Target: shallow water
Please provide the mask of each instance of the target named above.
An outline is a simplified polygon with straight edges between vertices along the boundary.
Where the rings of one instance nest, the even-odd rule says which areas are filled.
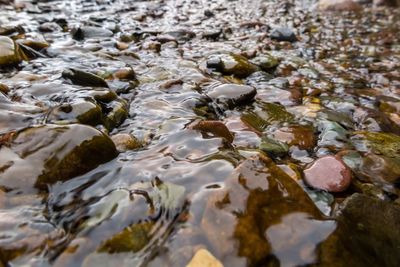
[[[398,202],[400,173],[398,169],[400,124],[399,110],[400,68],[400,9],[366,7],[361,13],[323,13],[316,10],[314,1],[172,1],[82,1],[22,1],[18,7],[0,6],[0,28],[16,29],[6,34],[16,39],[36,39],[35,34],[42,35],[49,45],[32,59],[1,70],[0,82],[10,88],[9,94],[0,94],[0,209],[0,261],[11,266],[185,266],[199,248],[205,248],[226,266],[363,266],[368,259],[367,250],[344,246],[348,223],[338,220],[336,211],[345,198],[357,192],[390,202]],[[30,127],[47,124],[67,125],[77,120],[69,105],[76,105],[78,113],[89,106],[96,111],[78,122],[94,126],[110,136],[127,132],[142,142],[141,147],[108,157],[97,150],[84,156],[83,161],[103,157],[102,161],[80,171],[72,171],[80,164],[73,160],[66,166],[68,179],[53,180],[62,175],[55,171],[43,183],[36,180],[52,162],[45,159],[50,154],[61,158],[90,131],[70,132],[57,128],[59,135],[44,131],[45,139],[28,136],[19,143],[8,146],[9,134]],[[319,157],[336,154],[343,155],[343,159],[353,172],[353,184],[342,193],[330,193],[311,188],[302,180],[303,170]],[[278,60],[279,64],[258,77],[254,75],[224,75],[206,66],[209,56],[229,53],[240,54],[250,59],[269,54]],[[68,67],[90,72],[104,78],[109,88],[92,84],[72,84],[63,73]],[[242,96],[232,102],[233,95],[216,90],[222,84],[251,84],[257,91],[254,102]],[[291,27],[299,40],[293,43],[270,40],[269,33],[278,26]],[[222,132],[210,130],[198,130],[193,126],[200,120],[222,121],[233,135],[233,141]],[[277,140],[287,151],[258,156],[266,137]],[[384,137],[369,145],[363,133],[382,132],[395,136],[387,149]],[[100,32],[90,29],[84,39],[70,33],[81,26],[93,26],[104,30]],[[128,116],[110,115],[114,108],[128,104]],[[390,261],[378,251],[373,263],[390,265]],[[135,77],[118,78],[118,71],[134,69]],[[39,26],[52,22],[53,32],[42,32]],[[95,112],[106,112],[111,119],[99,120]]]

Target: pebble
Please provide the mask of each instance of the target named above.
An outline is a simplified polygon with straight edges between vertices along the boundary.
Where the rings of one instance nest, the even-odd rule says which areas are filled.
[[[192,259],[186,267],[223,267],[223,264],[211,254],[208,250],[203,249],[199,249],[201,250],[198,250]]]
[[[120,133],[122,134],[118,134],[111,136],[111,139],[114,143],[116,147],[119,152],[127,152],[125,151],[136,149],[141,147],[141,145],[140,141],[131,135],[130,134],[126,134]]]
[[[334,156],[326,156],[316,160],[313,164],[304,171],[304,178],[307,183],[312,187],[318,189],[325,190],[329,192],[341,192],[346,190],[350,184],[351,180],[351,172],[349,168],[344,164],[342,160]]]
[[[273,30],[272,31],[270,35],[270,38],[274,40],[279,41],[296,42],[297,40],[297,38],[292,29],[285,27],[280,27]]]

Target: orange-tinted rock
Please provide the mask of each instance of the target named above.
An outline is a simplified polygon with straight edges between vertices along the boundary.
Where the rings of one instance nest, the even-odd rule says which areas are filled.
[[[219,121],[201,121],[191,127],[192,129],[202,131],[200,132],[210,133],[215,136],[224,138],[231,143],[232,142],[233,142],[234,137],[225,124]]]
[[[314,133],[314,131],[312,127],[298,125],[296,126],[282,127],[273,133],[275,139],[282,142],[286,143],[291,146],[297,146],[302,149],[312,149],[316,144],[316,139]]]
[[[351,180],[351,173],[350,169],[346,166],[342,160],[336,157],[332,156],[326,156],[317,160],[308,168],[304,172],[304,176],[305,180],[308,184],[314,188],[324,190],[331,192],[341,192],[346,190],[350,184]]]

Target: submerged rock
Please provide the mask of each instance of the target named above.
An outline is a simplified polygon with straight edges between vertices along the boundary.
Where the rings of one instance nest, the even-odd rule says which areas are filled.
[[[336,157],[332,156],[326,156],[316,160],[313,164],[304,171],[304,178],[307,183],[314,188],[331,192],[341,192],[346,190],[349,186],[351,182],[351,173],[350,169],[346,166],[342,160]]]
[[[262,132],[270,125],[279,125],[292,122],[294,118],[294,116],[286,110],[284,106],[278,104],[261,102],[262,103],[258,103],[257,107],[254,111],[244,112],[241,117],[241,120],[247,125],[251,127],[260,132]]]
[[[26,191],[35,186],[41,189],[45,189],[47,185],[67,180],[84,173],[114,158],[117,154],[115,146],[109,137],[97,130],[91,127],[82,125],[74,124],[63,126],[48,125],[30,128],[17,133],[9,144],[0,148],[0,184],[6,188]]]
[[[350,197],[344,202],[337,218],[338,224],[337,230],[324,242],[320,246],[320,266],[337,266],[341,267],[350,266],[397,266],[400,261],[400,256],[398,252],[400,241],[400,235],[398,227],[400,223],[400,206],[396,204],[384,201],[365,195],[356,193]]]
[[[117,134],[112,136],[111,137],[111,138],[114,143],[116,147],[119,152],[124,152],[142,147],[142,145],[140,141],[136,138],[133,136],[129,134]]]
[[[259,148],[266,153],[271,156],[282,156],[288,153],[289,152],[289,148],[287,144],[283,142],[278,141],[274,139],[266,137],[263,137]]]
[[[351,139],[352,142],[356,149],[361,152],[370,152],[388,157],[395,157],[400,158],[400,136],[395,134],[390,133],[376,132],[356,132]]]
[[[102,117],[102,111],[99,105],[90,101],[85,101],[81,99],[69,104],[64,104],[54,108],[51,111],[47,118],[47,122],[52,123],[63,124],[76,123],[80,123],[89,125],[94,126],[101,123]]]
[[[317,245],[335,230],[335,223],[331,221],[324,221],[321,214],[306,194],[294,180],[287,175],[269,159],[263,156],[248,159],[238,166],[229,178],[225,180],[225,185],[222,189],[214,191],[208,198],[208,202],[203,215],[201,226],[216,256],[221,259],[229,259],[236,261],[243,257],[249,266],[262,266],[280,261],[283,266],[302,266],[316,262],[314,251],[317,249]],[[309,237],[311,233],[315,233],[312,242]],[[301,252],[306,250],[310,252],[306,254]]]
[[[316,139],[314,134],[314,130],[312,127],[308,126],[296,125],[292,125],[292,126],[280,128],[273,133],[274,138],[291,146],[297,146],[301,149],[311,150],[316,144]]]
[[[232,84],[223,84],[213,88],[206,93],[208,97],[210,97],[214,102],[222,104],[228,106],[230,109],[238,105],[245,104],[253,100],[257,93],[256,89],[252,86]]]
[[[242,56],[234,54],[223,54],[219,55],[213,55],[207,59],[207,67],[213,69],[226,75],[234,75],[241,78],[249,76],[252,73],[258,70],[257,66],[248,61],[248,59]]]
[[[225,138],[228,142],[232,143],[234,139],[234,137],[225,124],[219,121],[201,121],[191,126],[192,130],[198,130],[204,133],[209,133],[215,136]]]
[[[130,226],[126,228],[121,232],[114,236],[110,239],[106,241],[99,247],[98,252],[118,253],[125,252],[137,252],[144,248],[149,242],[151,238],[151,231],[154,225],[154,222],[143,222],[145,223],[135,224]]]
[[[76,69],[70,68],[68,68],[62,72],[62,77],[71,81],[73,84],[85,86],[102,87],[108,88],[108,85],[105,80],[98,76],[94,74],[84,71]]]

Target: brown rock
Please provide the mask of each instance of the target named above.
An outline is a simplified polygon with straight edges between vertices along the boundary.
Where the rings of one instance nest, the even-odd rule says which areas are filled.
[[[141,147],[141,145],[140,141],[133,136],[129,134],[115,134],[117,135],[113,135],[111,138],[114,143],[116,147],[119,152],[124,152],[130,150],[136,149]]]
[[[400,6],[400,1],[398,0],[374,0],[373,3],[374,6]]]
[[[304,172],[304,177],[306,182],[311,186],[317,189],[325,190],[331,192],[341,192],[347,189],[350,184],[351,180],[351,173],[350,169],[346,166],[342,160],[334,156],[326,156],[317,160],[308,168]]]
[[[219,121],[213,121],[209,120],[211,121],[201,121],[190,127],[194,130],[198,130],[202,132],[209,133],[210,133],[215,136],[225,138],[228,142],[232,143],[234,139],[234,137],[227,127],[226,126],[226,125]]]
[[[323,11],[359,11],[363,8],[359,4],[351,0],[320,0],[318,4],[318,8]]]
[[[297,146],[302,149],[312,149],[316,144],[316,140],[313,128],[305,126],[298,125],[298,126],[283,127],[274,132],[274,139],[284,142],[291,146]]]

